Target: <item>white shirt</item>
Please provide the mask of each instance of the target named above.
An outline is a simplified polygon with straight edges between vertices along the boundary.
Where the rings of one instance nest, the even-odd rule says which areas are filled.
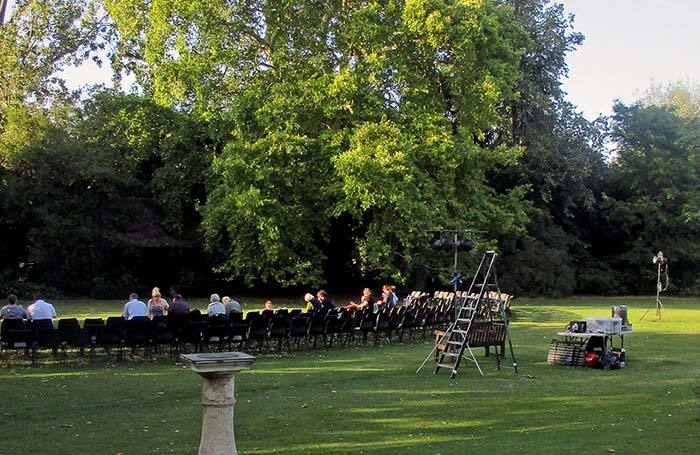
[[[219,302],[214,302],[209,304],[207,311],[208,316],[213,316],[221,314],[225,315],[227,313],[223,304]]]
[[[127,320],[140,316],[147,316],[147,307],[145,303],[139,300],[135,299],[126,303],[124,307],[124,318]]]
[[[28,307],[28,315],[30,319],[34,320],[38,320],[51,319],[57,316],[57,314],[53,305],[41,299],[37,299],[33,304]]]

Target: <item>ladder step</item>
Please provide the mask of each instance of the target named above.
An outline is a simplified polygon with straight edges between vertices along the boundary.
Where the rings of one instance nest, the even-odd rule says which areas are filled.
[[[459,345],[459,346],[463,345],[463,343],[458,341],[447,341],[446,344],[453,345]]]
[[[453,369],[454,367],[454,365],[451,365],[438,363],[437,366],[439,367]]]
[[[484,287],[492,289],[496,289],[498,287],[494,284],[485,284],[475,283],[474,286],[476,288],[480,288]]]
[[[453,328],[452,333],[456,333],[466,335],[468,334],[468,332],[463,330],[458,329],[454,329]]]
[[[472,320],[471,318],[456,318],[456,321],[461,322],[468,322]]]
[[[442,356],[453,357],[459,357],[459,355],[458,353],[446,352],[441,352]]]

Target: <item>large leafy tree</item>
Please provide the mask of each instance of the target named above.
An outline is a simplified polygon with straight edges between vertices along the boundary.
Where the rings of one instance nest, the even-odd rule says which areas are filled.
[[[8,256],[15,262],[4,265],[11,269],[20,261],[34,264],[29,278],[70,291],[87,292],[100,282],[117,283],[149,275],[156,276],[158,270],[172,270],[167,254],[175,248],[198,244],[196,201],[203,196],[204,175],[209,165],[210,152],[204,129],[180,114],[142,98],[105,92],[95,96],[80,111],[58,112],[24,106],[14,106],[9,109],[0,140],[0,171],[3,177],[3,207],[8,213],[0,227],[14,241],[7,244]],[[150,258],[148,251],[158,252],[151,264],[140,263]]]
[[[602,153],[602,124],[587,122],[567,100],[561,84],[568,71],[565,57],[583,42],[583,36],[573,30],[574,15],[565,14],[563,5],[549,0],[501,0],[500,4],[510,6],[528,38],[522,42],[525,48],[519,63],[519,77],[515,96],[502,108],[511,121],[493,133],[495,143],[516,144],[524,147],[524,154],[517,164],[499,173],[496,181],[505,187],[527,185],[531,190],[526,198],[532,203],[530,213],[531,221],[525,234],[503,237],[503,283],[511,292],[552,295],[568,294],[577,289],[589,290],[591,273],[580,273],[596,267],[589,252],[589,244],[592,240],[588,227],[592,224],[605,166]]]
[[[510,9],[498,7],[487,1],[356,1],[304,2],[136,1],[107,3],[125,47],[134,51],[129,62],[154,100],[227,124],[228,143],[214,161],[207,202],[202,208],[204,231],[210,248],[222,254],[221,270],[229,276],[291,284],[320,282],[325,258],[335,253],[335,246],[350,239],[347,254],[364,273],[403,279],[430,261],[424,229],[438,226],[467,226],[490,229],[492,236],[521,229],[525,219],[519,186],[501,194],[486,184],[486,175],[504,162],[513,162],[520,151],[519,147],[482,147],[488,130],[503,121],[498,110],[517,80],[520,32]]]
[[[618,145],[613,165],[614,173],[602,207],[608,229],[601,233],[601,238],[608,250],[608,260],[617,272],[622,291],[631,292],[652,291],[655,283],[655,271],[649,260],[660,249],[671,259],[674,290],[697,291],[699,285],[697,265],[700,255],[697,239],[700,232],[697,223],[700,207],[698,195],[700,191],[700,140],[697,116],[679,116],[678,112],[685,115],[687,110],[678,111],[669,106],[648,106],[639,103],[628,106],[616,104],[612,135]]]

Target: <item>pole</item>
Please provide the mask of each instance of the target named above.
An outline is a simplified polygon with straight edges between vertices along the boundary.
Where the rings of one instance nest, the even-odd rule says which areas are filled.
[[[0,26],[2,26],[5,22],[5,15],[7,7],[8,1],[9,0],[2,0],[0,6]]]
[[[457,279],[458,269],[458,234],[456,231],[454,234],[454,268],[453,275],[454,281],[453,286],[455,298],[454,299],[454,306],[455,316],[454,314],[455,322],[459,314],[459,308],[458,303],[459,301],[457,296],[458,288],[458,284],[459,280]]]
[[[663,307],[662,302],[660,298],[660,294],[662,287],[660,276],[661,270],[661,261],[657,265],[657,282],[656,305],[656,314],[659,319],[661,318],[661,311]]]

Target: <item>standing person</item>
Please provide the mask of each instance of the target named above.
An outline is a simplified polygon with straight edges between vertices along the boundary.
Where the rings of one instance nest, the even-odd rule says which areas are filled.
[[[326,310],[330,310],[335,308],[335,306],[332,300],[328,295],[328,294],[325,290],[321,289],[317,293],[316,297],[320,303],[321,307]]]
[[[18,300],[16,295],[10,294],[7,299],[9,304],[0,309],[0,319],[27,319],[27,313],[23,307],[17,303]]]
[[[180,294],[175,294],[175,295],[169,307],[168,312],[169,315],[189,315],[190,309],[189,305],[185,302]]]
[[[56,310],[52,304],[47,302],[43,300],[42,295],[37,295],[34,303],[27,308],[28,319],[35,320],[44,320],[48,319],[51,320],[57,316]]]
[[[161,295],[160,289],[158,287],[154,287],[151,294],[152,298],[148,302],[147,306],[149,319],[152,319],[156,316],[162,316],[166,314],[169,308],[168,302]]]
[[[148,312],[147,307],[145,303],[139,300],[138,294],[132,292],[129,296],[129,301],[124,305],[124,309],[122,315],[126,320],[130,320],[135,317],[140,317],[147,316]]]
[[[216,293],[211,295],[210,299],[210,303],[207,308],[207,315],[210,317],[220,315],[224,315],[226,314],[224,305],[220,301],[220,296]]]
[[[225,314],[228,316],[231,312],[242,313],[242,308],[240,303],[234,299],[227,296],[222,298],[222,303],[225,308]]]

